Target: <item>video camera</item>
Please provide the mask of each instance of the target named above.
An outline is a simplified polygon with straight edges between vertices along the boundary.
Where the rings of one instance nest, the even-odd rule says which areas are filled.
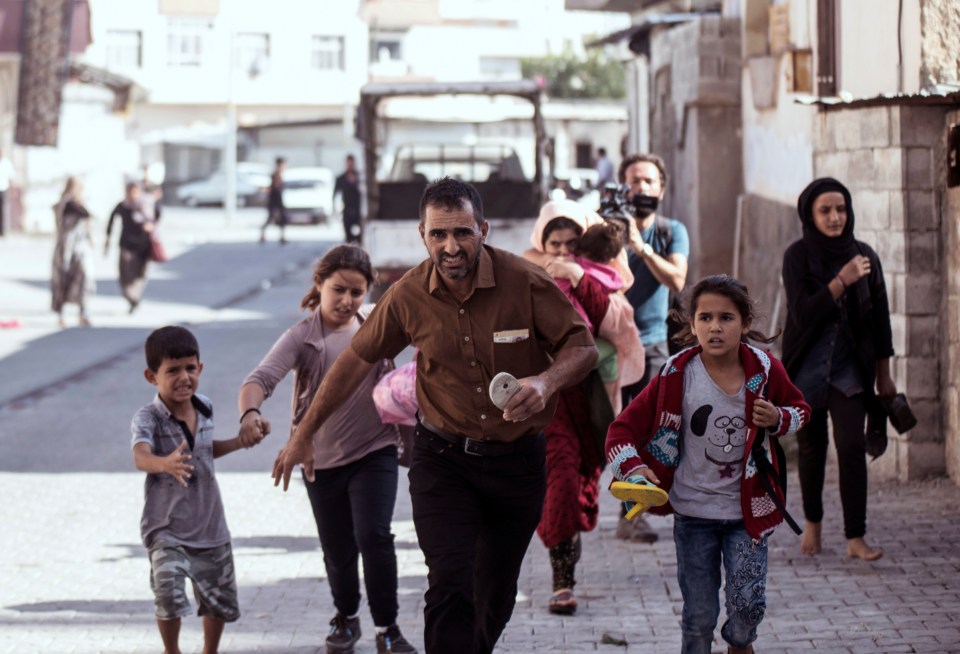
[[[636,217],[636,209],[632,201],[627,197],[630,187],[624,184],[611,183],[606,184],[602,190],[600,206],[598,212],[600,216],[606,219],[612,218],[622,220],[628,220]]]

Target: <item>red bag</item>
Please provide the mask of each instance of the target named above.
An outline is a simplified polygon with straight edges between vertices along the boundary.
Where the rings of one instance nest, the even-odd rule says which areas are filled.
[[[151,242],[149,258],[152,261],[160,263],[168,261],[168,257],[162,244],[157,237],[151,235]]]

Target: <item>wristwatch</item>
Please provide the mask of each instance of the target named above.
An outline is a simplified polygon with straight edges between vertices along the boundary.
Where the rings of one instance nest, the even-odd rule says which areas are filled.
[[[652,255],[654,251],[652,247],[649,243],[644,243],[641,250],[641,254],[642,258],[647,258]]]

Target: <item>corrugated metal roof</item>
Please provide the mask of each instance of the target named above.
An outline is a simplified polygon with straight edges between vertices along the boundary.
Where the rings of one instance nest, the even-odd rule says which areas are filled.
[[[943,106],[960,105],[960,84],[943,84],[912,94],[893,93],[889,94],[880,94],[872,97],[856,98],[849,95],[843,95],[836,97],[828,97],[806,96],[795,98],[794,103],[810,106],[819,106],[825,109],[838,109],[880,106],[900,105],[929,106]]]

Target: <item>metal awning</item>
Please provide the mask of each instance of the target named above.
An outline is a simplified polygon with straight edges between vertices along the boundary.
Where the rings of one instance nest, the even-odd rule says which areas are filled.
[[[649,47],[649,35],[657,27],[671,27],[703,18],[719,16],[720,14],[713,12],[707,13],[686,13],[652,14],[645,16],[643,20],[625,29],[617,31],[585,44],[586,48],[599,47],[620,42],[626,40],[631,51],[638,53],[648,53]]]
[[[539,98],[543,90],[540,85],[532,80],[519,80],[499,82],[426,82],[370,83],[363,86],[360,93],[363,102],[375,102],[384,97],[399,96],[425,96],[466,94],[481,95],[489,95],[494,94],[519,96],[528,99]]]

